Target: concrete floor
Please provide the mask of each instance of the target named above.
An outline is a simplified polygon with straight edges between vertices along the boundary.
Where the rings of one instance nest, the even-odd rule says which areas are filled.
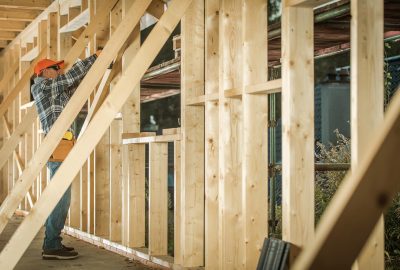
[[[132,270],[141,269],[153,269],[138,262],[132,261],[127,258],[98,247],[92,245],[85,242],[66,235],[63,236],[63,243],[67,246],[72,246],[78,251],[80,256],[74,260],[63,261],[55,260],[42,260],[41,256],[43,239],[44,237],[44,229],[42,229],[35,238],[17,265],[15,269],[19,270],[54,269],[83,269],[87,270],[116,269],[128,269]],[[0,236],[0,251],[4,247],[11,236],[23,219],[23,217],[14,216]]]

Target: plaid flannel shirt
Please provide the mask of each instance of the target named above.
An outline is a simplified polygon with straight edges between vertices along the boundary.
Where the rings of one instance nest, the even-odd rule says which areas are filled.
[[[39,116],[43,131],[47,134],[59,116],[78,86],[93,64],[98,56],[93,55],[83,60],[76,62],[65,74],[59,75],[53,79],[41,77],[35,78],[31,90]]]

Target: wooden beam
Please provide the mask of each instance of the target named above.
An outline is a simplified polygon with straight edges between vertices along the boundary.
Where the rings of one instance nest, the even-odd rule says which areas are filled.
[[[185,180],[181,182],[181,201],[182,205],[181,210],[181,245],[182,267],[192,267],[203,266],[204,262],[204,148],[204,107],[184,106],[188,102],[189,98],[204,95],[204,0],[199,0],[192,2],[181,22],[182,43],[181,90],[181,120],[182,130],[181,153],[181,177]]]
[[[153,0],[149,7],[148,8],[146,12],[158,19],[160,19],[160,18],[164,12],[164,5],[165,5],[164,1],[160,0]]]
[[[40,13],[40,11],[22,10],[14,10],[2,8],[0,8],[0,20],[13,21],[32,22]]]
[[[201,103],[205,106],[205,198],[205,252],[204,256],[206,269],[219,269],[219,230],[219,187],[219,118],[218,100],[219,96],[219,58],[220,54],[219,49],[219,28],[220,0],[206,0],[205,4],[205,94]],[[209,102],[208,97],[214,94],[215,100]]]
[[[0,40],[12,40],[17,36],[16,33],[12,32],[2,31],[0,31]]]
[[[59,17],[58,12],[51,12],[48,14],[47,27],[47,32],[46,30],[47,36],[47,45],[48,47],[47,58],[56,60],[58,56],[58,40],[59,36],[58,29],[58,21]]]
[[[246,86],[245,89],[245,93],[248,94],[265,94],[280,93],[282,90],[282,79],[275,79],[277,80],[273,80],[262,83],[252,84]]]
[[[135,235],[130,235],[129,227],[134,226],[130,221],[139,221],[138,228],[131,233],[136,233],[141,229],[142,221],[138,220],[141,216],[141,214],[144,209],[138,209],[138,216],[129,216],[133,213],[130,210],[131,207],[142,207],[141,201],[140,201],[142,194],[140,194],[139,201],[130,200],[132,199],[129,188],[135,180],[134,172],[128,171],[131,166],[138,168],[144,161],[137,159],[129,160],[128,154],[133,147],[123,146],[121,147],[124,148],[122,157],[123,183],[123,201],[122,206],[123,210],[122,214],[124,227],[123,234],[123,243],[130,244],[141,244],[142,237]],[[138,84],[127,100],[121,111],[122,116],[123,132],[140,132],[140,85]],[[122,57],[122,74],[125,74],[128,64],[136,55],[141,45],[140,38],[140,27],[136,26],[127,40],[129,44]],[[122,18],[127,17],[127,12],[134,2],[127,0],[123,0],[121,8],[122,12]],[[133,193],[137,194],[142,191],[141,188],[141,183],[139,183],[137,189]],[[137,164],[130,165],[129,162],[136,162]],[[143,154],[138,157],[143,159]],[[143,181],[140,177],[137,181]]]
[[[167,255],[168,243],[168,197],[168,143],[150,143],[149,146],[149,255]]]
[[[257,95],[243,94],[243,136],[244,140],[243,147],[243,177],[244,187],[243,214],[245,221],[245,269],[256,269],[265,238],[268,237],[268,192],[268,147],[268,95]],[[253,85],[262,83],[268,80],[268,38],[268,24],[267,1],[263,0],[245,0],[243,8],[243,30],[244,36],[243,45],[243,85]]]
[[[182,239],[181,232],[181,216],[182,210],[181,193],[182,195],[181,188],[182,184],[181,183],[181,145],[180,141],[175,141],[174,144],[174,264],[182,264],[181,237]]]
[[[242,77],[243,73],[243,54],[242,52],[243,40],[242,0],[224,0],[221,2],[220,29],[220,65],[219,74],[220,78],[219,93],[219,197],[219,263],[218,265],[219,269],[244,269],[243,265],[245,260],[245,245],[244,222],[242,204],[243,200],[242,171],[243,136],[242,103],[241,99],[226,98],[225,93],[225,89],[242,89],[243,85]],[[234,52],[235,57],[232,57],[232,52]]]
[[[302,8],[284,7],[282,13],[282,56],[283,60],[282,67],[282,108],[282,158],[282,203],[282,239],[291,243],[296,247],[302,248],[306,246],[313,240],[314,234],[314,117],[314,84],[313,17],[313,8]],[[295,251],[290,254],[296,256]]]
[[[381,219],[382,214],[390,205],[394,197],[400,189],[399,181],[400,173],[398,166],[400,141],[398,137],[400,130],[400,94],[397,93],[386,112],[384,122],[380,124],[375,134],[370,137],[369,146],[365,151],[358,164],[356,169],[349,173],[342,183],[321,219],[317,229],[315,238],[301,254],[292,269],[350,269],[353,263],[376,226],[377,222]],[[378,44],[379,40],[373,40],[374,43]],[[374,65],[382,65],[377,61]],[[378,77],[382,75],[373,74]]]
[[[383,121],[384,115],[383,107],[384,101],[384,33],[384,5],[383,1],[363,0],[355,0],[351,2],[351,12],[352,16],[351,23],[351,128],[351,167],[352,171],[357,169],[361,161],[365,156],[374,134],[380,131],[379,127]],[[361,252],[356,262],[354,263],[355,269],[371,269],[382,270],[385,268],[384,223],[382,215],[375,228]]]
[[[40,10],[44,10],[51,4],[52,0],[0,0],[0,7],[3,8],[27,9]]]
[[[122,172],[122,146],[121,148],[122,141],[121,137],[122,129],[122,121],[114,120],[110,126],[110,177],[109,175],[110,183],[110,240],[116,242],[122,243],[122,196],[123,192],[122,187],[122,181],[123,177]],[[116,28],[122,20],[121,7],[122,4],[120,0],[115,7],[111,10],[110,17],[110,28],[109,32],[111,37]],[[115,84],[110,84],[106,88],[111,92]],[[114,71],[121,65],[113,65]],[[124,50],[123,47],[120,52]],[[106,90],[101,92],[107,92]],[[92,103],[91,110],[93,107]],[[85,121],[89,119],[85,119]]]
[[[191,1],[185,0],[173,0],[168,9],[148,37],[136,56],[129,65],[126,72],[130,76],[122,76],[118,83],[96,115],[83,136],[77,143],[59,169],[54,177],[38,200],[31,212],[24,220],[0,254],[0,267],[3,269],[12,269],[17,263],[36,234],[42,226],[49,213],[50,213],[71,183],[74,175],[78,172],[84,162],[114,118],[114,116],[120,109],[125,101],[138,83],[180,20],[189,5]],[[111,60],[111,56],[107,57],[108,53],[116,51],[110,46],[115,45],[118,35],[115,34],[113,38],[113,44],[108,43],[96,63],[100,67],[98,63],[104,62],[104,67],[99,71],[97,70],[92,72],[99,72],[95,79],[98,81],[102,73],[106,69],[107,63]],[[131,15],[126,17],[126,20],[134,20],[136,24],[145,10],[145,6],[140,6],[145,1],[137,1],[130,10]],[[56,130],[54,127],[47,136],[31,162],[43,162],[45,158],[38,160],[38,155],[43,149],[47,150],[49,155],[52,150],[49,144],[49,138],[53,137],[52,131]],[[79,94],[79,88],[84,89],[88,88],[84,81],[94,77],[89,72],[73,97],[69,103],[75,104],[73,101],[76,96],[78,100],[83,99]],[[62,114],[55,124],[55,127],[60,124],[60,128],[67,126],[63,121],[63,115]],[[60,134],[53,143],[55,147],[63,133],[62,129]],[[125,18],[117,30],[120,28],[126,30]],[[63,113],[68,110],[68,104]],[[81,88],[82,84],[85,88]]]
[[[4,31],[19,32],[23,31],[26,28],[27,24],[26,22],[14,21],[2,21],[0,27],[0,31]]]
[[[0,48],[6,48],[8,46],[9,42],[5,40],[0,40]]]
[[[148,136],[132,138],[129,138],[123,139],[123,144],[143,144],[155,142],[171,142],[179,140],[181,140],[181,134],[168,134],[168,135]]]
[[[0,232],[4,229],[5,225],[17,206],[22,197],[21,196],[31,185],[34,178],[48,159],[62,137],[66,128],[71,125],[74,119],[81,109],[100,78],[121,47],[129,34],[131,29],[138,23],[142,14],[150,1],[141,1],[134,4],[132,9],[130,9],[130,14],[120,25],[113,36],[113,42],[107,44],[102,53],[79,86],[60,116],[36,152],[30,163],[36,164],[36,166],[28,166],[20,178],[17,185],[15,185],[13,191],[3,203],[4,207],[0,208]],[[69,64],[79,55],[77,51],[77,43],[83,47],[83,44],[79,44],[77,40],[74,46],[69,52],[66,58],[69,62]],[[94,21],[96,28],[108,13],[110,8],[108,10],[102,9]],[[105,1],[107,5],[113,1]],[[75,58],[69,58],[74,55]]]

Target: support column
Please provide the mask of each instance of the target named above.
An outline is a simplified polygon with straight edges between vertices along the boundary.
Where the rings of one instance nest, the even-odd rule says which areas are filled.
[[[243,28],[242,21],[242,0],[222,0],[220,23],[221,27],[220,38],[220,74],[219,97],[219,132],[220,136],[219,141],[219,206],[220,210],[219,237],[220,248],[219,253],[219,269],[245,269],[244,220],[242,205],[243,188],[242,175],[243,135],[242,102],[241,98],[229,98],[225,96],[226,91],[232,90],[236,90],[241,93],[243,82],[242,78],[243,74],[243,56],[242,52],[243,40],[242,32]]]
[[[384,62],[383,11],[384,1],[364,0],[351,0],[351,7],[352,18],[351,23],[351,129],[352,149],[351,156],[351,169],[356,171],[361,159],[365,157],[368,148],[375,132],[382,131],[378,128],[383,121],[384,88],[383,66]],[[384,269],[384,222],[382,216],[379,220],[353,267],[353,269],[373,269],[375,270]]]
[[[168,243],[167,235],[168,229],[168,187],[167,183],[168,173],[168,143],[150,143],[149,146],[149,249],[149,255],[167,255]]]
[[[282,92],[282,194],[282,238],[298,248],[303,248],[313,240],[314,236],[314,109],[314,60],[313,11],[312,7],[302,8],[286,6],[284,1],[282,15]],[[296,251],[291,255],[296,256]]]
[[[245,269],[256,269],[265,237],[268,237],[268,94],[259,95],[247,94],[243,94],[243,128],[244,132],[243,155],[243,179],[244,183],[243,206],[243,211],[245,222]],[[244,0],[243,23],[244,43],[243,52],[243,89],[248,85],[260,84],[268,81],[268,29],[267,0]]]
[[[135,172],[131,172],[129,168],[141,166],[141,162],[139,159],[129,160],[129,152],[135,148],[134,146],[122,145],[123,150],[122,155],[122,159],[123,181],[122,185],[123,197],[122,217],[123,221],[123,244],[136,246],[137,245],[141,245],[142,241],[138,237],[136,229],[142,230],[141,225],[130,231],[129,229],[134,226],[133,221],[141,219],[141,211],[137,212],[133,212],[129,209],[135,209],[138,207],[143,207],[142,202],[139,198],[144,198],[143,196],[139,195],[138,200],[132,198],[130,193],[137,194],[143,192],[140,186],[138,190],[133,190],[136,186]],[[135,133],[140,132],[140,84],[138,84],[122,108],[123,128],[122,127],[124,133]],[[130,44],[123,55],[122,62],[122,73],[124,73],[130,60],[134,58],[140,47],[140,28],[138,24],[132,32],[128,39]],[[122,18],[124,18],[130,7],[133,5],[134,1],[124,0],[122,2]],[[129,164],[132,162],[140,162],[135,164]],[[140,177],[137,181],[143,181]]]
[[[181,238],[182,266],[187,267],[203,266],[204,262],[204,108],[196,106],[185,106],[190,98],[204,95],[204,0],[198,0],[191,3],[181,22],[182,43],[181,90],[181,100],[182,136],[181,161],[182,179],[185,179],[181,183]]]

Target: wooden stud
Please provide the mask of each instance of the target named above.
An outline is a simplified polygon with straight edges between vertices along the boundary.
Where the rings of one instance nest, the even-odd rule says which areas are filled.
[[[357,0],[351,2],[351,11],[352,15],[351,26],[351,136],[351,170],[357,170],[358,166],[366,153],[374,134],[380,131],[379,127],[383,121],[384,88],[384,75],[383,71],[384,57],[384,37],[383,33],[384,29],[383,23],[384,19],[384,5],[383,1],[363,1]],[[384,223],[382,215],[374,230],[355,263],[353,269],[371,269],[377,270],[385,268],[384,248]]]
[[[204,107],[182,106],[181,111],[182,124],[181,159],[182,164],[181,169],[182,176],[181,189],[182,194],[181,201],[182,205],[181,220],[181,246],[182,266],[187,267],[203,266],[204,262],[204,148]],[[189,98],[195,96],[204,95],[204,0],[193,1],[181,22],[182,43],[181,90],[181,104],[186,104]]]
[[[114,120],[110,127],[110,176],[109,174],[110,185],[110,240],[114,242],[121,242],[122,238],[121,223],[122,225],[122,213],[121,209],[122,203],[122,187],[121,182],[122,176],[121,153],[121,137],[122,123],[118,120]]]
[[[95,188],[94,215],[94,235],[109,238],[110,234],[110,184],[109,180],[110,172],[110,130],[107,129],[95,149],[95,182],[94,190]],[[108,23],[103,25],[103,27],[97,29],[91,45],[95,45],[91,49],[94,54],[98,47],[104,47],[110,28],[109,24],[110,20],[108,15],[107,17]],[[105,0],[94,0],[89,2],[95,4],[95,14],[99,13],[102,3],[107,1]],[[107,93],[110,89],[104,89]]]
[[[219,113],[218,101],[219,77],[219,23],[220,5],[219,0],[205,0],[205,27],[206,31],[205,36],[205,95],[217,95],[217,100],[213,101],[204,101],[205,107],[205,255],[205,269],[218,269],[219,257],[219,240],[218,236],[219,208],[218,194],[219,168],[218,154],[219,144],[219,123],[218,119]]]
[[[145,171],[145,144],[132,144],[134,145],[123,146],[129,150],[128,158],[129,156],[129,184],[128,188],[129,192],[129,223],[130,225],[128,229],[128,240],[127,247],[144,247],[145,245]]]
[[[283,90],[282,96],[282,151],[282,239],[289,242],[296,247],[303,248],[313,240],[314,234],[314,108],[314,77],[313,24],[313,8],[296,8],[284,6],[282,14],[282,86]],[[295,251],[290,254],[296,256]]]
[[[256,269],[260,255],[264,240],[268,235],[268,124],[268,95],[255,95],[243,94],[243,135],[244,139],[243,148],[243,180],[244,184],[243,205],[243,211],[245,222],[245,265],[245,269]],[[267,1],[263,0],[245,0],[243,7],[243,30],[244,34],[243,47],[243,86],[262,83],[268,81],[268,45],[267,41],[268,31]]]
[[[0,210],[0,232],[4,229],[5,225],[22,198],[21,195],[26,193],[33,180],[50,156],[65,132],[65,128],[71,125],[73,120],[84,104],[91,91],[97,84],[99,79],[117,53],[129,34],[131,29],[139,22],[141,16],[144,12],[150,0],[135,3],[129,11],[129,15],[123,20],[113,36],[113,42],[107,44],[102,53],[79,86],[69,102],[37,151],[31,161],[36,166],[28,166],[20,178],[17,185],[14,187],[13,191],[4,202],[4,206]],[[77,41],[73,49],[68,53],[67,57],[75,53]],[[100,15],[94,21],[102,19]]]
[[[110,183],[110,240],[114,242],[122,242],[122,180],[122,168],[121,159],[122,155],[121,150],[122,149],[121,144],[122,122],[118,120],[114,120],[110,127],[110,177],[109,175]],[[111,36],[122,19],[121,8],[122,2],[120,0],[110,13],[110,34]],[[107,95],[103,94],[103,100],[100,100],[101,98],[100,94],[108,92],[98,89],[90,110],[95,114]],[[109,76],[104,88],[112,90],[114,86],[111,82],[111,75],[115,78],[115,74],[120,72],[119,65],[114,63],[112,71],[108,73]],[[92,115],[91,116],[88,111],[88,115],[85,121],[85,123],[90,120]],[[123,47],[119,54],[122,58],[122,52],[125,49]],[[98,98],[96,103],[96,96]]]
[[[181,145],[180,141],[175,141],[174,144],[174,264],[182,264],[181,235],[181,213],[182,209],[181,194],[182,194],[181,189],[182,184],[181,183]]]
[[[167,187],[168,171],[168,143],[150,143],[149,146],[149,255],[167,255],[168,241],[167,237],[168,227],[168,191]]]
[[[236,0],[232,1],[224,0],[221,6],[222,11],[220,17],[220,59],[219,110],[219,122],[224,124],[219,125],[219,201],[220,208],[219,217],[219,269],[243,269],[245,260],[244,237],[244,218],[242,210],[242,198],[243,194],[242,177],[242,151],[243,139],[242,132],[243,128],[242,121],[242,101],[238,99],[225,98],[225,89],[242,89],[243,58],[242,57],[242,0]],[[234,51],[235,57],[231,57]]]
[[[86,132],[71,151],[38,201],[31,212],[24,220],[0,254],[0,267],[3,269],[9,269],[13,268],[21,257],[51,211],[73,180],[72,178],[79,170],[84,162],[114,118],[114,116],[119,110],[149,66],[177,24],[191,2],[186,0],[174,0],[170,5],[168,9],[148,37],[136,56],[131,62],[127,70],[128,77],[123,75],[115,87],[115,91],[111,92],[103,105],[93,119]],[[45,154],[38,155],[44,146],[50,148],[49,155],[51,150],[49,138],[55,137],[54,146],[60,138],[51,133],[56,129],[53,128],[47,136],[39,149],[30,163],[34,164],[33,162],[40,156]],[[108,53],[115,51],[107,44],[105,48],[96,63],[99,69],[104,72],[108,61],[104,63],[104,68],[98,64],[105,60],[112,60],[107,58]],[[99,81],[100,73],[96,77],[94,72],[89,72],[71,100],[72,102],[75,96],[81,99],[79,88],[89,79]],[[143,14],[145,10],[139,6],[135,6],[135,4],[143,4],[142,1],[135,3],[131,9],[132,15],[139,14]],[[138,22],[140,15],[136,16],[127,16],[126,19]],[[56,121],[55,128],[59,123],[66,127],[63,122],[63,115]],[[116,42],[120,35],[115,34],[113,41]],[[122,21],[121,26],[125,29],[127,28]],[[68,107],[62,112],[69,110]],[[62,136],[63,131],[58,135]]]
[[[136,179],[132,178],[135,174],[135,172],[129,172],[130,162],[138,162],[138,164],[131,165],[137,168],[142,165],[142,161],[137,158],[129,162],[129,156],[127,155],[131,150],[125,149],[122,156],[123,184],[123,202],[122,207],[123,211],[122,214],[124,231],[123,229],[123,243],[127,244],[141,244],[141,237],[129,235],[129,228],[135,225],[129,223],[130,220],[135,221],[141,218],[138,215],[130,216],[130,207],[141,207],[140,202],[130,201],[131,197],[129,187]],[[140,85],[138,84],[122,108],[122,118],[123,132],[140,132]],[[140,27],[136,26],[128,38],[130,44],[122,57],[122,74],[125,73],[129,62],[137,53],[140,47]],[[127,17],[127,12],[134,2],[131,1],[123,0],[121,8],[122,12],[122,18]],[[139,190],[131,192],[138,194],[141,190],[141,186],[138,186]],[[141,223],[139,223],[137,229],[141,230]],[[140,215],[144,208],[137,213]],[[139,158],[143,158],[145,156],[139,156]],[[125,148],[128,146],[123,146],[121,147]],[[143,179],[137,179],[140,181]],[[135,229],[135,235],[137,232]]]
[[[58,26],[59,16],[57,12],[52,12],[48,14],[47,27],[47,43],[49,47],[47,54],[48,59],[57,59],[58,55]]]

